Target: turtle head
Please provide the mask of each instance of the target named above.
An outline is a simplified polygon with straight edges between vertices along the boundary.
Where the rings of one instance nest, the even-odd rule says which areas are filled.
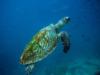
[[[62,17],[62,21],[65,25],[66,24],[70,22],[70,18],[68,17],[64,17],[63,19]]]
[[[64,25],[70,22],[70,18],[69,17],[65,17],[61,19],[55,24],[55,29],[57,30],[61,29]]]

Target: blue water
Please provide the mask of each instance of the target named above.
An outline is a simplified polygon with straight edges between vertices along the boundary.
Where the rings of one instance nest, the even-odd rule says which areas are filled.
[[[59,43],[57,47],[54,52],[45,59],[40,62],[38,62],[33,70],[32,75],[91,75],[92,72],[98,70],[100,71],[100,62],[99,64],[100,58],[100,1],[98,0],[1,0],[0,3],[0,29],[0,75],[25,75],[24,66],[20,64],[19,63],[19,59],[22,52],[27,43],[29,42],[34,34],[42,28],[50,24],[51,23],[55,23],[60,19],[65,16],[69,16],[71,18],[71,22],[62,29],[61,31],[66,31],[69,33],[70,37],[71,44],[69,52],[66,54],[63,53],[62,49],[63,49],[61,44]],[[92,63],[92,64],[84,68],[87,69],[88,69],[89,74],[86,74],[84,70],[85,69],[77,68],[77,66],[81,63],[80,67],[85,66],[84,62],[88,62]],[[73,73],[74,74],[68,74],[68,72],[73,72]],[[94,69],[95,62],[98,67],[96,66]],[[74,73],[73,70],[74,71],[76,72]],[[74,68],[75,70],[72,69]]]

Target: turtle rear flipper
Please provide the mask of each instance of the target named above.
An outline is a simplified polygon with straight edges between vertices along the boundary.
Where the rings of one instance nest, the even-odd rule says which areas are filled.
[[[59,32],[61,39],[62,43],[64,47],[64,50],[63,48],[64,53],[67,53],[70,47],[70,42],[69,37],[67,33],[68,32],[61,32],[60,34]]]
[[[32,71],[34,67],[34,64],[29,64],[25,65],[25,67],[26,75],[31,75]]]

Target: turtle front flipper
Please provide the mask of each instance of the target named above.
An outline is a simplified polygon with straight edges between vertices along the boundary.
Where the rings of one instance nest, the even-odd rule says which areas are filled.
[[[65,52],[63,53],[67,53],[70,47],[70,42],[69,37],[67,32],[60,32],[59,35],[60,38],[64,47],[63,51]]]
[[[25,65],[25,67],[26,75],[31,75],[32,71],[34,67],[34,64],[29,64]]]

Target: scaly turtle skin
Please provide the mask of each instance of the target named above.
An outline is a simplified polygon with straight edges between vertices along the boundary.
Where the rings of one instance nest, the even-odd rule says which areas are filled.
[[[26,66],[26,70],[28,74],[32,71],[33,68],[35,63],[43,59],[47,56],[54,51],[54,49],[56,46],[59,40],[61,40],[64,47],[63,51],[64,51],[66,54],[69,49],[70,44],[68,34],[65,32],[59,32],[60,29],[66,24],[70,21],[69,17],[64,17],[64,18],[58,21],[55,25],[53,24],[51,24],[46,27],[42,29],[34,36],[33,37],[29,44],[28,44],[24,50],[24,51],[21,56],[20,59],[20,63]]]

